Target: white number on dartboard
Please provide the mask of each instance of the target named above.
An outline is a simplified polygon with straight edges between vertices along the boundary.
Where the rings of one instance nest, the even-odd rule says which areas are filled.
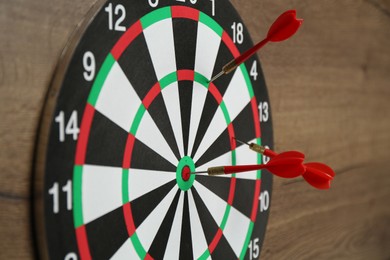
[[[216,10],[215,5],[215,0],[210,0],[212,3],[212,16],[215,16],[215,8]]]
[[[77,255],[73,252],[70,253],[69,253],[65,256],[64,260],[78,260],[78,259]]]
[[[188,1],[192,4],[196,4],[197,0],[190,0]],[[186,0],[175,0],[178,2],[186,2]]]
[[[65,135],[70,135],[74,138],[72,139],[77,141],[80,130],[78,127],[78,115],[77,111],[73,111],[71,115],[67,124],[65,124],[65,115],[64,111],[60,111],[58,115],[55,119],[55,122],[59,124],[59,139],[60,143],[65,141]]]
[[[158,6],[159,4],[159,0],[148,0],[149,5],[154,8]],[[210,0],[212,3],[212,16],[215,16],[215,0]],[[197,0],[190,0],[188,1],[192,4],[196,4],[197,2]],[[184,3],[189,0],[176,0],[178,2],[182,2]]]
[[[159,0],[148,0],[150,6],[154,8],[158,6],[159,2]]]
[[[250,74],[256,82],[258,75],[257,65],[257,61],[254,61],[250,71]]]
[[[54,214],[58,214],[60,210],[60,198],[59,183],[55,182],[52,187],[48,190],[49,196],[50,194],[53,198],[53,212]],[[64,194],[66,194],[66,209],[71,211],[72,207],[72,183],[69,179],[66,184],[61,189]]]
[[[249,254],[249,258],[250,260],[257,259],[259,256],[260,251],[259,244],[259,238],[253,238],[255,239],[251,240],[248,246]]]
[[[88,51],[83,55],[83,66],[85,71],[84,71],[83,75],[85,80],[87,81],[91,81],[93,80],[95,75],[96,65],[95,58],[92,52]]]
[[[242,23],[238,23],[234,22],[231,27],[231,28],[233,32],[233,42],[235,43],[242,44],[244,40],[243,28],[243,24]]]
[[[120,24],[125,20],[126,16],[126,10],[124,6],[120,4],[116,5],[114,9],[112,3],[111,3],[104,9],[108,14],[108,24],[109,30],[122,31],[126,31],[126,27]],[[114,13],[117,18],[115,24],[114,23]]]
[[[268,210],[269,206],[270,200],[269,192],[266,190],[262,192],[261,193],[259,198],[260,208],[260,212],[264,212]]]
[[[268,122],[269,118],[269,103],[267,102],[260,102],[258,107],[259,111],[260,122]]]

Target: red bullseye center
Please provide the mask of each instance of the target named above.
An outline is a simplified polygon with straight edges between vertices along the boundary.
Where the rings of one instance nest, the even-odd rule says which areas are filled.
[[[184,166],[182,170],[182,178],[184,181],[188,181],[190,179],[191,175],[191,171],[189,167],[188,166]]]

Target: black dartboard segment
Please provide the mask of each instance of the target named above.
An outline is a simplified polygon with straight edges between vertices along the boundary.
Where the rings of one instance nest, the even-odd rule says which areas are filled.
[[[57,95],[50,95],[49,100],[55,104],[52,120],[47,127],[49,134],[48,142],[38,144],[44,147],[44,168],[40,174],[44,184],[38,192],[43,194],[43,212],[37,212],[43,227],[39,235],[44,241],[41,253],[55,259],[258,259],[267,224],[273,178],[266,172],[257,171],[220,177],[194,176],[186,179],[182,173],[187,170],[203,170],[210,166],[250,164],[262,163],[263,157],[236,143],[234,137],[246,141],[266,145],[272,148],[273,142],[270,106],[266,87],[259,60],[254,56],[234,72],[211,83],[209,79],[222,69],[223,65],[253,46],[249,35],[239,16],[228,0],[172,1],[130,1],[118,0],[105,2],[86,26],[74,48],[68,51],[66,69],[56,72],[61,83],[53,83],[53,88],[58,90]]]

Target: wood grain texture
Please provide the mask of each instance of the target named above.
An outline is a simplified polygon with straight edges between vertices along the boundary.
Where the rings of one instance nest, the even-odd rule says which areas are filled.
[[[383,0],[337,0],[322,1],[294,0],[286,1],[232,0],[250,30],[254,41],[260,40],[275,17],[286,9],[297,8],[299,16],[306,20],[298,35],[285,43],[268,45],[260,55],[268,86],[272,106],[276,151],[293,149],[302,150],[307,154],[307,160],[323,161],[333,166],[338,174],[331,190],[325,192],[312,189],[302,181],[295,181],[275,179],[270,218],[262,255],[262,259],[390,259],[390,168],[388,164],[390,151],[390,2]],[[0,233],[0,259],[31,259],[35,257],[33,240],[31,214],[31,187],[33,180],[32,164],[39,120],[47,91],[60,54],[71,34],[96,0],[59,0],[55,1],[5,0],[0,2]]]

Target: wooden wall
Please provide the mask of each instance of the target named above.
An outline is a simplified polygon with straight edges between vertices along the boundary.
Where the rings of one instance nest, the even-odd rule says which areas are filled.
[[[260,54],[270,94],[273,116],[276,151],[296,149],[306,152],[308,161],[322,161],[334,166],[337,176],[330,191],[316,191],[302,181],[275,180],[270,219],[262,254],[262,259],[390,259],[390,253],[390,142],[390,2],[383,0],[339,0],[313,1],[232,0],[249,28],[255,41],[260,40],[276,16],[286,9],[297,8],[299,16],[305,19],[304,26],[296,36],[288,42],[270,45]],[[39,118],[49,84],[59,56],[71,33],[96,0],[1,0],[0,5],[0,254],[0,259],[32,259],[34,255],[31,215],[32,162]]]

